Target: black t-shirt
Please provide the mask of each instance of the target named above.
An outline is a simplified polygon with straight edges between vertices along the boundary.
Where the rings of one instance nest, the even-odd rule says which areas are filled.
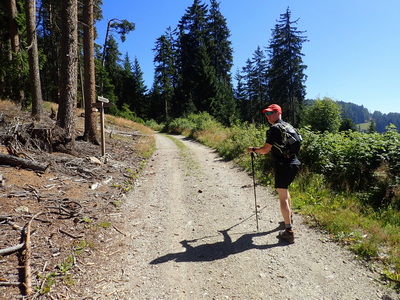
[[[267,143],[273,146],[271,150],[271,153],[274,158],[280,158],[280,153],[276,146],[282,144],[282,136],[281,132],[279,128],[273,124],[270,128],[266,133],[266,143]],[[275,124],[279,122],[281,122],[281,120],[278,120]],[[274,146],[275,144],[275,148]]]

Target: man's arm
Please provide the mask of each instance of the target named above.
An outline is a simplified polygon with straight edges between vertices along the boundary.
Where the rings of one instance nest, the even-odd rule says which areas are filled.
[[[272,145],[267,143],[265,143],[264,146],[260,147],[248,147],[248,152],[251,153],[253,152],[261,154],[266,154],[270,152],[272,148]]]

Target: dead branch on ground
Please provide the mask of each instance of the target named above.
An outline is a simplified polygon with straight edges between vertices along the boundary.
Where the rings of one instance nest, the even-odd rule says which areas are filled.
[[[65,219],[67,219],[75,217],[81,217],[83,208],[81,204],[75,201],[68,201],[56,207],[54,206],[47,206],[46,209],[55,209],[59,211],[57,212],[50,212],[53,213],[58,214],[65,217]]]
[[[118,228],[114,225],[112,225],[115,230],[124,236],[127,236],[127,234],[123,232]]]
[[[18,282],[6,282],[0,281],[0,286],[17,286],[21,284]]]
[[[84,235],[80,235],[78,236],[74,235],[68,232],[63,230],[64,229],[59,228],[59,232],[65,234],[70,237],[76,239],[82,238],[83,236]]]
[[[12,216],[10,215],[0,215],[0,221],[6,221],[6,222],[12,219]]]
[[[26,295],[30,295],[32,292],[31,265],[30,267],[31,258],[31,224],[34,219],[43,213],[44,212],[39,212],[31,218],[31,220],[27,223],[26,227],[25,244],[25,276],[24,280],[25,292]]]
[[[24,248],[25,244],[26,243],[23,243],[10,247],[4,249],[0,249],[0,255],[4,256],[15,252],[19,250]]]
[[[28,169],[43,171],[47,170],[48,166],[45,165],[37,162],[22,158],[10,155],[0,153],[0,164],[14,166],[20,167]]]
[[[12,226],[12,228],[21,232],[23,231],[23,227],[19,225],[12,221],[8,221],[8,224]]]

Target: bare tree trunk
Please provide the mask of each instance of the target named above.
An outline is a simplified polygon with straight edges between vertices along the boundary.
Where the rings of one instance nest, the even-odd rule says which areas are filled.
[[[75,124],[76,114],[78,78],[78,29],[77,6],[77,0],[62,0],[62,20],[61,63],[60,100],[57,118],[57,124],[64,129],[66,139],[64,145],[74,149],[75,141]]]
[[[17,25],[16,20],[17,15],[17,11],[16,0],[9,0],[7,1],[8,7],[9,27],[10,38],[11,44],[11,48],[12,52],[17,53],[19,53],[20,49],[20,42]]]
[[[29,64],[30,82],[30,86],[32,101],[32,115],[35,119],[40,120],[42,116],[43,111],[42,104],[42,95],[40,77],[39,64],[37,43],[36,26],[36,0],[25,0],[26,18],[27,35],[28,47]]]
[[[16,0],[10,0],[6,1],[7,5],[9,24],[9,29],[11,49],[9,60],[17,59],[20,54],[20,39],[18,31],[17,21],[16,20],[18,12],[16,4]],[[21,89],[13,91],[13,93],[16,97],[16,101],[22,104],[24,100],[24,91]],[[21,64],[17,63],[17,67],[22,70]]]
[[[95,77],[94,48],[94,25],[93,4],[93,0],[84,0],[83,14],[84,20],[84,37],[83,41],[84,51],[84,88],[85,110],[85,124],[84,139],[95,144],[99,144],[96,135],[95,115],[92,108],[92,104],[96,102]]]

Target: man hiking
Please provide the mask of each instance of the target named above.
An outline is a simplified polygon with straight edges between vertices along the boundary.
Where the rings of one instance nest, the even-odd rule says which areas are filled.
[[[262,111],[271,125],[266,134],[266,141],[263,147],[248,147],[248,152],[251,153],[267,154],[271,151],[274,165],[275,187],[277,190],[279,196],[280,208],[284,221],[286,229],[279,232],[278,238],[279,238],[289,243],[294,243],[294,234],[292,226],[293,222],[292,217],[290,194],[288,188],[298,172],[301,162],[297,159],[296,150],[289,149],[291,142],[288,142],[288,136],[295,142],[295,138],[291,136],[295,136],[299,145],[301,138],[290,124],[282,120],[282,110],[280,106],[276,104],[272,104]],[[293,135],[286,135],[289,133]]]

